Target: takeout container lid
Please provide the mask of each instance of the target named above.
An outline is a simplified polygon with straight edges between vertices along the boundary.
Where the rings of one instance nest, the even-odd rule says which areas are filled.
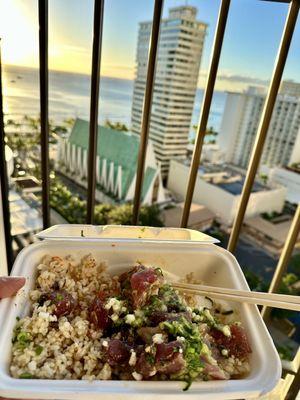
[[[189,244],[214,243],[219,243],[219,240],[201,232],[195,230],[180,228],[174,228],[139,226],[113,225],[106,225],[100,226],[80,224],[62,224],[58,225],[55,225],[36,234],[38,238],[42,239],[61,240],[80,240],[91,239],[103,241],[113,240],[118,241],[150,242],[175,243]]]
[[[69,255],[79,258],[91,253],[99,261],[108,261],[108,270],[113,274],[123,271],[138,260],[147,264],[159,266],[173,276],[182,278],[190,272],[194,272],[197,278],[210,285],[249,290],[248,286],[240,267],[233,255],[226,250],[213,244],[217,242],[212,238],[194,231],[177,229],[141,227],[98,227],[83,225],[58,225],[42,232],[36,236],[47,239],[35,243],[23,249],[16,258],[11,275],[21,275],[26,277],[26,286],[13,298],[0,301],[0,397],[69,400],[152,400],[156,395],[165,400],[172,400],[181,398],[218,400],[244,398],[256,398],[270,391],[275,387],[281,376],[281,363],[271,338],[264,324],[256,306],[248,304],[235,304],[234,308],[239,310],[240,317],[249,337],[253,352],[250,359],[251,371],[249,375],[239,380],[194,382],[188,392],[182,392],[183,382],[169,381],[117,381],[41,380],[32,379],[22,380],[12,378],[9,373],[12,334],[17,316],[27,315],[29,311],[28,294],[34,284],[36,268],[44,254],[63,257]],[[84,237],[80,237],[82,229]]]

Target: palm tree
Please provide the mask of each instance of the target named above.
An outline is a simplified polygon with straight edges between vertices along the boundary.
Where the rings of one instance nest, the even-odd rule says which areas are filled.
[[[206,129],[205,136],[215,136],[215,138],[218,134],[218,132],[214,130],[214,129],[211,125],[210,127]],[[196,137],[198,130],[198,125],[194,124],[192,127],[193,130],[195,134],[195,136]],[[193,144],[195,144],[195,138],[194,139],[191,140],[192,145]],[[211,143],[215,143],[215,140],[213,140],[209,142]]]
[[[113,122],[108,119],[106,119],[104,123],[104,125],[105,127],[120,131],[125,131],[125,132],[129,130],[127,126],[123,123],[119,122]]]

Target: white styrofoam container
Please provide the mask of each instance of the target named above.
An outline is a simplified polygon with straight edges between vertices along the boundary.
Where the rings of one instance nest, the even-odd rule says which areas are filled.
[[[73,224],[62,224],[52,226],[35,235],[39,238],[44,239],[60,240],[58,239],[69,239],[74,240],[79,239],[81,242],[83,238],[93,239],[97,239],[100,241],[106,241],[110,239],[129,242],[133,241],[137,242],[146,241],[165,243],[197,244],[202,243],[218,243],[219,240],[201,232],[195,230],[179,228],[152,227],[144,226],[109,225],[96,226],[96,225]]]
[[[70,254],[77,259],[92,252],[97,261],[106,260],[112,273],[122,272],[137,261],[156,265],[176,276],[182,277],[193,271],[195,276],[210,285],[249,290],[242,272],[235,258],[227,251],[210,243],[197,243],[193,245],[178,241],[165,243],[143,240],[124,240],[108,238],[104,240],[85,238],[69,240],[47,240],[33,244],[26,248],[18,255],[11,275],[26,276],[26,284],[22,291],[14,298],[2,300],[0,304],[0,396],[15,398],[56,399],[86,399],[117,400],[126,398],[143,399],[152,399],[156,396],[171,400],[184,397],[216,400],[221,399],[242,399],[255,398],[272,390],[279,381],[281,374],[280,360],[271,338],[255,305],[233,304],[234,308],[240,310],[240,317],[247,331],[253,352],[250,359],[251,371],[249,375],[239,380],[199,382],[194,382],[188,392],[182,392],[183,382],[111,381],[37,380],[33,379],[21,380],[12,378],[9,373],[12,335],[17,316],[24,316],[29,312],[28,293],[34,284],[36,267],[45,254],[65,256]]]

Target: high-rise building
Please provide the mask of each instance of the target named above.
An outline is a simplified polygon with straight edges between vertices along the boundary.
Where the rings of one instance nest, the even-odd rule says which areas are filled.
[[[200,64],[207,25],[202,22],[196,20],[197,9],[190,6],[182,6],[170,9],[168,18],[162,20],[161,24],[153,99],[150,123],[150,135],[157,159],[161,166],[161,171],[164,178],[168,175],[170,160],[174,158],[185,158],[197,84]],[[134,86],[131,123],[133,132],[140,133],[141,126],[142,110],[145,89],[147,69],[148,52],[152,22],[142,22],[139,27],[137,51],[137,68]]]
[[[296,97],[300,97],[300,83],[296,82],[295,82],[292,80],[286,80],[281,83],[279,93],[283,94],[284,95],[288,95]]]
[[[256,90],[252,87],[243,93],[237,93],[229,92],[228,91],[218,140],[220,148],[225,155],[225,161],[239,166],[243,168],[247,167],[259,124],[266,95],[260,90]],[[276,101],[265,143],[261,160],[261,165],[274,166],[284,166],[300,162],[300,97],[279,94]]]

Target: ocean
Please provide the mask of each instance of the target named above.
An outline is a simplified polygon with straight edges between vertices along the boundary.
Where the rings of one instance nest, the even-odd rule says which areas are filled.
[[[57,123],[61,122],[65,119],[77,117],[88,119],[89,114],[90,78],[88,75],[65,72],[49,71],[49,117],[53,122]],[[12,66],[4,66],[3,76],[4,98],[4,113],[10,118],[19,119],[23,115],[37,116],[39,112],[39,75],[37,69]],[[99,123],[103,123],[107,119],[124,123],[130,127],[132,97],[133,93],[133,81],[129,80],[106,77],[102,77],[100,85],[99,116]],[[224,109],[226,93],[217,91],[214,94],[208,125],[213,127],[217,132],[219,131],[222,115]],[[196,97],[192,120],[193,125],[198,123],[201,104],[203,93],[203,89],[197,89]],[[190,136],[193,137],[192,130]]]

